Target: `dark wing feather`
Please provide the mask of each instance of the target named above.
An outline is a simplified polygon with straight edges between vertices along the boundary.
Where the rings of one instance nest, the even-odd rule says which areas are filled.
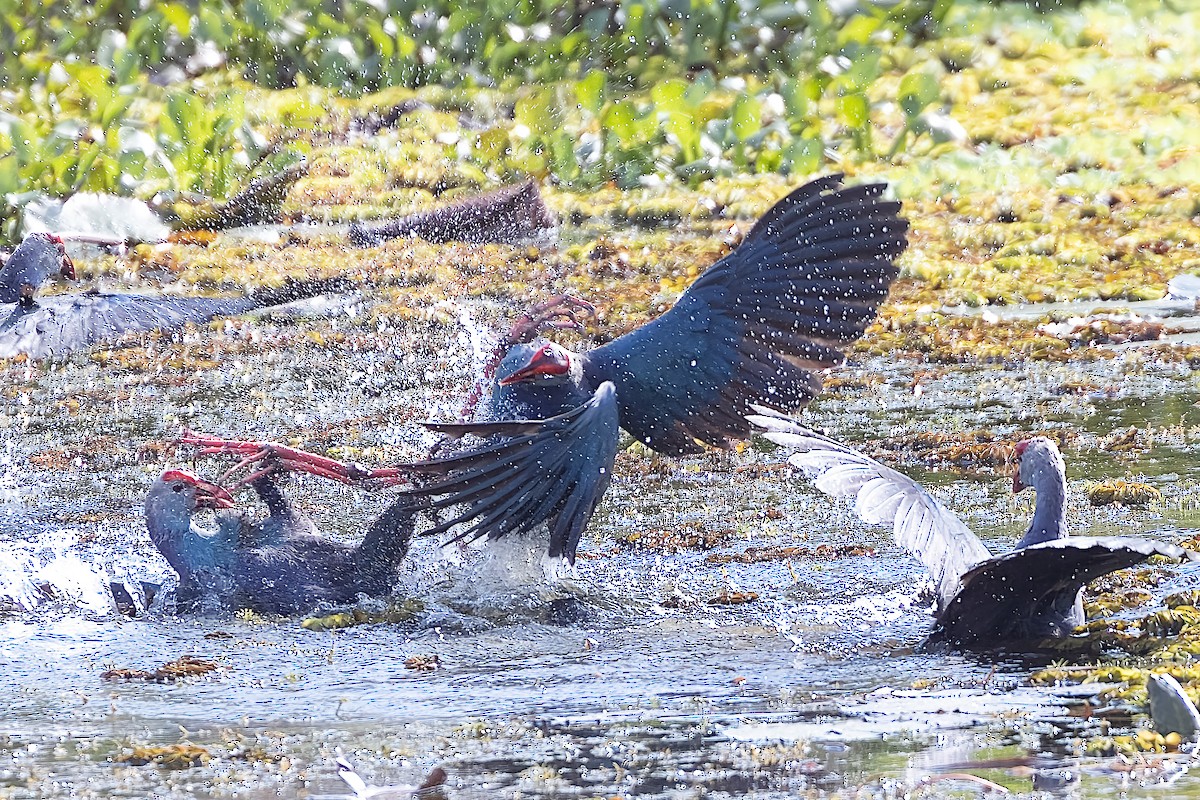
[[[894,540],[917,557],[929,572],[936,585],[940,608],[958,593],[961,579],[973,566],[990,558],[990,553],[978,538],[948,509],[912,479],[833,439],[805,428],[789,418],[760,407],[758,415],[750,415],[749,420],[764,430],[766,438],[793,451],[788,462],[805,473],[818,489],[832,496],[854,498],[856,515],[866,522],[892,526]]]
[[[77,295],[52,296],[40,300],[30,308],[16,307],[0,325],[0,357],[7,358],[23,353],[33,358],[60,356],[133,333],[176,328],[190,322],[201,323],[218,316],[240,314],[258,307],[260,303],[252,298],[221,299],[205,298],[173,298],[133,295],[86,293]]]
[[[802,407],[820,391],[821,381],[815,372],[841,362],[841,347],[857,338],[871,321],[898,271],[893,261],[906,247],[907,222],[898,216],[899,204],[879,199],[886,185],[870,184],[841,189],[841,175],[815,180],[788,195],[759,220],[739,247],[708,270],[685,291],[673,308],[652,322],[584,355],[584,372],[592,386],[609,379],[618,387],[621,426],[651,447],[671,455],[697,451],[695,440],[721,446],[750,432],[745,417],[753,402],[784,411]]]
[[[1021,548],[985,561],[963,575],[958,593],[937,615],[937,625],[930,641],[947,640],[956,644],[984,646],[1025,639],[1067,635],[1071,631],[1055,629],[1068,615],[1081,589],[1090,581],[1114,571],[1136,565],[1155,555],[1178,559],[1195,556],[1182,548],[1145,539],[1128,537],[1070,537]]]
[[[442,533],[459,524],[466,526],[454,539],[498,538],[513,533],[524,533],[548,521],[550,528],[549,556],[573,563],[579,539],[609,483],[618,443],[618,413],[614,386],[604,382],[587,402],[561,415],[542,421],[521,421],[509,423],[457,424],[451,426],[458,435],[474,432],[494,438],[481,446],[453,456],[406,465],[415,472],[439,477],[431,484],[408,490],[405,494],[432,498],[431,507],[466,506],[461,513],[427,532],[431,534]],[[449,426],[437,424],[436,429],[444,430]]]

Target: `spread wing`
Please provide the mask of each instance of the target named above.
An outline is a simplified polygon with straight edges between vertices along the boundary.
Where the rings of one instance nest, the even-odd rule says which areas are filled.
[[[697,451],[696,439],[719,446],[750,433],[745,416],[753,403],[793,411],[810,401],[822,388],[817,371],[842,362],[841,346],[858,338],[874,316],[898,271],[892,260],[905,249],[907,222],[898,216],[899,203],[880,200],[885,184],[871,184],[842,189],[841,176],[828,176],[795,190],[764,214],[737,249],[711,267],[685,291],[673,308],[655,320],[584,355],[584,373],[592,386],[609,379],[618,387],[621,426],[653,449],[672,455]]]
[[[280,287],[262,287],[243,297],[225,298],[179,297],[91,292],[47,296],[28,306],[18,304],[0,307],[0,358],[9,358],[23,353],[35,359],[60,356],[134,333],[178,328],[188,323],[200,324],[219,316],[236,315],[332,291],[344,291],[348,283],[342,278],[308,280],[288,280]]]
[[[427,532],[435,535],[460,524],[466,526],[453,540],[497,537],[530,531],[546,521],[550,528],[549,556],[573,563],[579,539],[608,485],[616,453],[619,433],[616,393],[612,383],[605,383],[583,404],[563,414],[541,421],[519,421],[508,423],[462,423],[428,424],[429,428],[456,436],[471,434],[490,437],[484,444],[456,455],[405,465],[415,472],[437,477],[433,483],[408,490],[407,494],[432,498],[431,507],[465,506],[458,515]]]
[[[1027,631],[1040,631],[1039,620],[1066,619],[1081,589],[1092,580],[1117,570],[1140,564],[1152,556],[1161,555],[1174,559],[1194,558],[1195,554],[1173,545],[1133,537],[1068,537],[1025,547],[984,561],[962,575],[958,593],[939,611],[931,642],[944,638],[961,645],[999,642],[1029,637]],[[1070,635],[1066,629],[1059,635]]]
[[[764,431],[765,438],[794,450],[788,461],[810,477],[818,489],[832,496],[855,498],[855,514],[866,523],[892,525],[894,540],[918,558],[935,581],[941,608],[954,596],[964,575],[972,566],[990,558],[990,553],[978,538],[948,509],[912,479],[841,443],[803,427],[789,418],[756,406],[758,413],[747,418]]]
[[[0,357],[7,358],[23,353],[33,358],[60,356],[104,342],[117,339],[126,334],[181,327],[188,322],[201,323],[218,316],[239,314],[260,306],[259,302],[250,298],[225,299],[160,297],[117,294],[86,293],[82,294],[45,297],[29,307],[15,306],[0,326]]]

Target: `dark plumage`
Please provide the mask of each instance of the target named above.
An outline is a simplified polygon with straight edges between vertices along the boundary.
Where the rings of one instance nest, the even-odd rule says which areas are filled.
[[[549,554],[574,561],[575,545],[597,502],[575,502],[571,487],[583,483],[599,500],[611,476],[620,426],[654,449],[672,456],[699,451],[701,442],[722,447],[750,432],[745,416],[753,402],[795,411],[820,392],[819,370],[842,362],[840,347],[858,337],[875,314],[898,271],[892,260],[905,248],[907,223],[897,216],[900,204],[881,200],[883,183],[842,188],[840,176],[829,176],[795,190],[762,216],[738,248],[704,272],[668,311],[650,323],[603,346],[580,355],[543,340],[512,345],[496,370],[491,397],[478,413],[479,423],[453,426],[454,433],[506,434],[486,422],[546,418],[585,408],[588,423],[523,430],[525,437],[541,437],[536,463],[554,467],[506,474],[504,480],[481,481],[495,456],[488,448],[445,460],[406,465],[418,473],[448,473],[455,478],[411,491],[438,498],[437,506],[464,503],[466,511],[438,528],[471,521],[463,536],[496,538],[550,521],[552,532],[571,531],[571,536],[552,536]],[[534,496],[548,498],[540,504],[521,499]],[[481,512],[494,506],[504,513]]]
[[[167,470],[152,486],[146,500],[146,524],[153,542],[179,576],[176,603],[184,611],[210,611],[248,608],[263,613],[292,614],[308,611],[322,604],[352,603],[361,594],[377,596],[389,593],[394,582],[396,567],[406,555],[415,524],[418,502],[405,498],[389,507],[367,530],[361,543],[356,548],[323,538],[311,521],[291,505],[268,476],[260,476],[252,484],[268,508],[269,516],[259,521],[234,510],[218,512],[218,529],[212,533],[196,527],[192,515],[200,508],[233,509],[232,499],[225,490],[183,470]]]
[[[584,304],[565,298],[539,307],[513,329],[495,372],[490,396],[470,422],[428,426],[456,437],[472,434],[486,441],[451,455],[373,472],[290,451],[283,465],[345,480],[419,475],[408,495],[428,498],[436,508],[462,506],[461,512],[433,529],[440,532],[464,523],[460,538],[494,538],[550,525],[550,555],[574,563],[576,545],[611,477],[620,427],[661,453],[677,455],[699,451],[701,442],[724,447],[750,430],[745,416],[754,402],[785,410],[799,409],[821,390],[818,371],[842,361],[841,347],[857,338],[873,318],[898,271],[893,260],[905,248],[907,223],[898,216],[899,203],[881,200],[884,184],[842,188],[840,175],[807,183],[780,201],[752,229],[739,247],[707,270],[668,311],[654,321],[588,353],[574,353],[544,340],[529,341],[539,325],[563,327]],[[247,443],[229,443],[229,450],[247,454]]]
[[[229,298],[192,298],[89,292],[35,297],[36,291],[50,274],[44,266],[62,264],[64,275],[74,278],[60,240],[47,234],[34,234],[27,237],[0,270],[0,358],[10,358],[21,353],[37,359],[64,355],[132,333],[179,328],[188,323],[202,323],[219,316],[236,315],[337,289],[343,285],[341,281],[290,282],[278,289],[261,289],[245,297]]]
[[[420,238],[433,243],[456,241],[471,243],[490,243],[513,244],[530,240],[555,227],[556,221],[545,205],[533,179],[425,212],[420,212],[373,225],[352,224],[348,235],[352,243],[361,247],[377,246],[388,239],[401,237]]]
[[[1084,621],[1081,592],[1090,580],[1160,555],[1178,559],[1197,555],[1172,545],[1131,537],[1068,537],[1065,528],[1065,477],[1062,459],[1053,441],[1040,437],[1018,444],[1014,492],[1028,487],[1037,490],[1034,518],[1015,550],[993,557],[980,540],[950,511],[913,480],[851,448],[766,409],[748,419],[766,430],[765,437],[795,451],[788,460],[827,494],[855,498],[855,512],[864,522],[891,525],[896,542],[914,554],[927,568],[934,580],[937,598],[936,622],[927,642],[969,648],[988,648],[1065,637]]]

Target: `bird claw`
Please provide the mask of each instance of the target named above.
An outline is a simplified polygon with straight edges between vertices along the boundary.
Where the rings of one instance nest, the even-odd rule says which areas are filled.
[[[280,472],[304,472],[328,479],[372,489],[398,485],[406,482],[400,470],[392,468],[371,469],[359,464],[340,461],[277,443],[223,439],[195,433],[185,430],[178,439],[178,443],[199,447],[199,455],[230,454],[243,456],[241,460],[223,473],[220,479],[222,483],[240,471],[257,467],[229,487],[234,489],[249,485],[260,478]]]
[[[571,295],[554,295],[543,302],[534,305],[520,316],[511,328],[506,340],[507,345],[531,342],[540,331],[547,328],[563,330],[571,329],[583,332],[584,324],[580,317],[585,316],[596,320],[596,309],[591,303]]]

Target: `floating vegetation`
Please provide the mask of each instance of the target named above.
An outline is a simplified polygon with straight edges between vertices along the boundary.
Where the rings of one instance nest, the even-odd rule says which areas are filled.
[[[740,605],[756,601],[759,597],[758,593],[751,591],[738,591],[730,589],[723,589],[716,595],[708,599],[708,605],[721,606]]]
[[[732,528],[710,529],[700,522],[685,522],[674,530],[656,530],[631,532],[617,537],[620,543],[639,549],[661,551],[670,553],[686,550],[707,550],[721,546],[737,535]]]
[[[1014,448],[1019,442],[1029,438],[1027,433],[1004,434],[983,430],[976,430],[959,433],[923,432],[877,440],[869,453],[874,457],[891,462],[912,460],[937,468],[956,468],[961,470],[993,472],[1010,468],[1014,463]],[[1053,440],[1061,447],[1067,446],[1078,434],[1068,427],[1036,432]]]
[[[1108,756],[1119,755],[1133,755],[1139,753],[1161,753],[1178,751],[1183,740],[1179,733],[1172,732],[1165,736],[1147,728],[1142,728],[1133,735],[1102,737],[1088,740],[1083,747],[1087,754]]]
[[[384,610],[372,610],[361,608],[338,612],[322,616],[305,618],[299,625],[307,631],[329,631],[365,625],[409,623],[416,619],[425,609],[424,603],[416,599],[410,598],[399,602],[390,603]]]
[[[206,765],[212,757],[209,751],[202,747],[189,744],[177,744],[164,746],[134,746],[130,752],[123,754],[116,759],[118,762],[138,766],[154,765],[170,769],[184,769]]]
[[[1092,506],[1102,506],[1114,504],[1129,506],[1137,506],[1160,502],[1163,494],[1156,488],[1147,484],[1138,482],[1127,482],[1123,480],[1115,480],[1090,484],[1086,489],[1086,495]]]
[[[167,682],[206,675],[217,670],[219,666],[213,662],[187,655],[166,663],[152,671],[133,669],[111,669],[102,673],[101,678],[107,680],[122,681],[137,680]]]
[[[1160,321],[1150,321],[1135,315],[1096,314],[1088,317],[1073,317],[1063,322],[1051,322],[1039,324],[1038,330],[1064,340],[1076,346],[1094,346],[1156,340],[1162,338],[1166,326]]]
[[[1153,595],[1144,589],[1138,588],[1133,588],[1109,592],[1105,592],[1086,601],[1084,607],[1086,616],[1091,619],[1108,616],[1121,611],[1145,605],[1153,600]]]
[[[440,660],[438,655],[434,654],[420,654],[407,657],[404,662],[405,668],[419,672],[431,672],[437,670],[440,665]]]

